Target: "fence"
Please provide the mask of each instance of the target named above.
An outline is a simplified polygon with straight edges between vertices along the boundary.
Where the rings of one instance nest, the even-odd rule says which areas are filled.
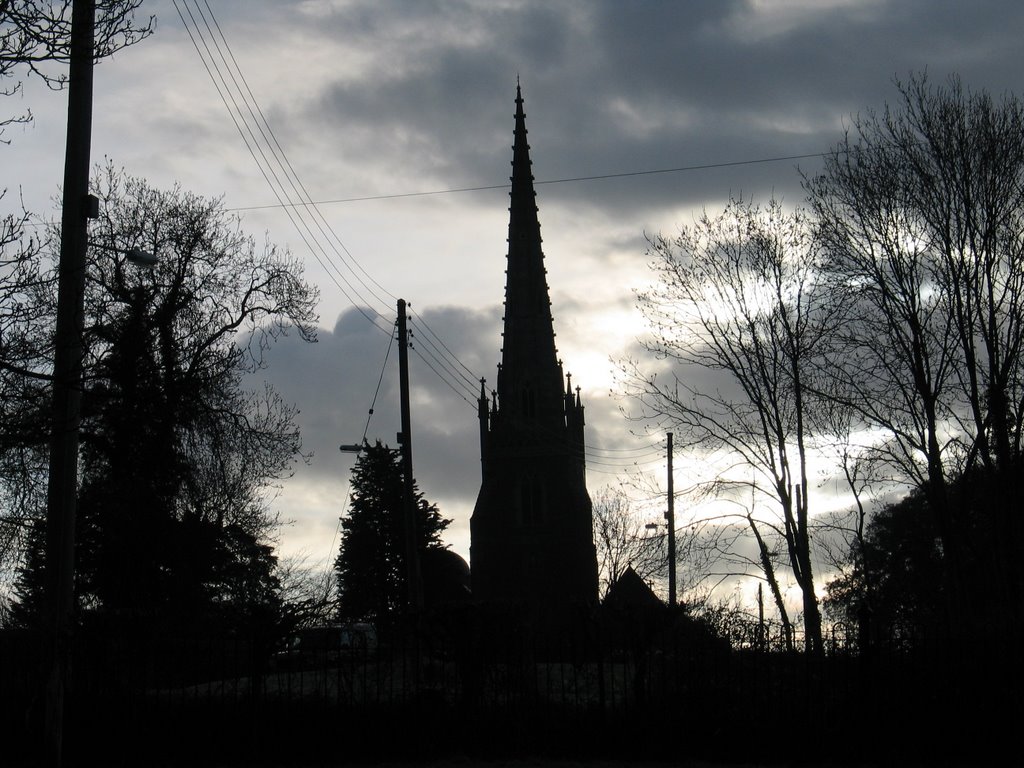
[[[1008,734],[1020,715],[1019,660],[992,660],[981,654],[880,649],[860,654],[834,637],[823,657],[731,647],[688,623],[566,621],[557,626],[527,628],[473,619],[382,627],[377,647],[317,650],[303,655],[281,653],[258,636],[78,635],[68,714],[68,751],[83,761],[139,763],[144,756],[183,760],[191,764],[262,760],[335,762],[434,757],[453,753],[491,757],[531,755],[745,761],[827,759],[876,760],[882,744],[905,750],[902,758],[925,759],[930,748],[946,760],[956,753],[974,759],[1006,722]],[[29,634],[0,633],[0,722],[10,729],[7,754],[28,760],[39,715],[39,644]]]

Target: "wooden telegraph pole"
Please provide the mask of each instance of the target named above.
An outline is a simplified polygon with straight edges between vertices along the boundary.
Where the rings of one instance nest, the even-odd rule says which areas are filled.
[[[84,294],[87,240],[87,217],[96,213],[90,210],[88,191],[91,144],[95,0],[74,0],[72,10],[71,40],[68,86],[68,115],[62,209],[61,240],[58,273],[58,295],[53,376],[52,429],[50,448],[47,505],[46,572],[46,608],[49,660],[45,684],[44,744],[46,765],[61,766],[66,689],[69,685],[74,593],[74,552],[80,415],[83,356]]]
[[[666,515],[668,543],[669,589],[669,606],[675,606],[677,602],[676,559],[674,494],[673,459],[673,433],[669,432],[667,436],[667,511]]]
[[[400,388],[401,432],[398,437],[401,446],[404,484],[403,503],[403,530],[405,541],[406,569],[409,592],[409,607],[413,609],[421,608],[423,604],[423,591],[419,558],[412,464],[410,400],[408,358],[408,341],[406,311],[406,303],[403,298],[397,300],[398,320]]]

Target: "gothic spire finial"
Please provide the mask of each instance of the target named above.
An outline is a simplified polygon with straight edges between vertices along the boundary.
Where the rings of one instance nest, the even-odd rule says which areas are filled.
[[[565,384],[557,355],[536,198],[521,85],[517,82],[514,136],[511,179],[502,359],[503,366],[497,382],[498,400],[502,407],[554,422],[562,418],[564,411]]]

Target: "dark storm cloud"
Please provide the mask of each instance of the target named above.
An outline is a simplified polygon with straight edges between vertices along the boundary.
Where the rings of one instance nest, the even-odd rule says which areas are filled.
[[[984,4],[977,17],[964,13],[962,4],[865,4],[828,12],[811,12],[775,34],[751,37],[738,27],[749,12],[742,3],[699,5],[697,15],[690,4],[610,4],[603,5],[592,28],[596,49],[605,53],[598,70],[588,73],[594,82],[550,100],[545,90],[531,95],[533,110],[555,125],[537,134],[546,164],[540,178],[694,165],[812,153],[826,150],[840,138],[840,123],[854,113],[896,97],[891,79],[928,67],[938,79],[959,70],[967,80],[998,89],[1006,86],[1006,69],[1015,70],[1017,54],[1010,29],[1019,29],[996,4]],[[551,188],[556,198],[568,202],[581,194],[605,206],[640,210],[668,203],[695,205],[739,191],[764,197],[772,190],[794,202],[803,199],[793,162]],[[640,126],[631,131],[629,121],[616,118],[615,105],[638,116]],[[976,61],[980,49],[996,60]],[[1022,11],[1014,6],[1011,14],[1020,20]],[[813,169],[815,160],[800,163]]]
[[[343,311],[332,329],[320,329],[318,343],[306,344],[293,335],[280,340],[266,355],[267,369],[261,373],[285,399],[299,407],[304,450],[315,454],[300,475],[308,482],[317,479],[347,479],[353,458],[339,453],[338,444],[359,442],[368,419],[367,439],[397,447],[396,435],[399,430],[397,348],[388,351],[389,337],[373,327],[357,309]],[[478,377],[486,377],[488,390],[494,385],[495,368],[500,359],[501,305],[478,311],[448,306],[412,315],[413,349],[410,354],[413,448],[416,480],[428,498],[442,506],[456,504],[471,507],[479,487],[479,437],[475,398]],[[595,450],[592,470],[606,472],[609,482],[632,463],[632,458],[615,456],[615,451],[652,443],[639,424],[628,423],[619,411],[624,402],[614,393],[591,389],[584,392],[588,427],[588,442]],[[453,362],[447,368],[437,361],[443,357],[438,337],[453,349],[464,368]],[[379,378],[381,383],[376,402],[372,401]],[[367,414],[372,402],[374,414]]]
[[[1008,2],[912,2],[808,3],[688,2],[438,2],[355,2],[300,19],[311,46],[330,45],[339,58],[335,70],[282,113],[283,131],[321,136],[331,151],[317,188],[337,197],[504,184],[509,176],[516,77],[522,80],[535,176],[539,181],[713,164],[823,152],[836,143],[853,115],[898,100],[892,78],[926,70],[936,83],[957,72],[967,86],[998,93],[1019,87],[1019,30],[1024,28],[1024,5]],[[625,283],[619,298],[588,290],[588,280],[632,259],[645,263],[643,233],[705,206],[715,211],[730,195],[803,201],[799,168],[814,174],[820,161],[811,159],[537,186],[548,255],[558,343],[571,370],[570,349],[586,344],[615,361],[633,356],[664,378],[677,371],[691,385],[714,392],[728,386],[717,373],[651,360],[638,346],[612,349],[586,325],[606,311],[621,311],[634,300]],[[438,365],[426,338],[413,338],[413,441],[417,480],[430,500],[471,505],[479,485],[479,451],[473,385],[460,377],[493,379],[500,352],[500,289],[495,282],[494,308],[480,312],[454,307],[424,311],[426,321],[470,370],[445,371],[443,381],[426,364]],[[341,472],[337,444],[359,440],[389,340],[356,312],[347,310],[314,348],[287,342],[271,353],[270,378],[303,409],[304,444],[317,452],[312,470],[322,476]],[[610,451],[656,440],[618,413],[637,406],[608,392],[585,391],[589,445]],[[398,428],[396,355],[393,349],[367,436],[394,445]],[[498,192],[445,199],[461,211],[504,209],[507,200]],[[480,252],[503,251],[502,233]],[[579,253],[563,251],[585,241]]]
[[[258,374],[268,380],[286,400],[299,408],[304,449],[314,453],[312,467],[317,472],[334,473],[339,444],[360,442],[389,343],[389,337],[369,323],[358,309],[352,308],[341,314],[332,330],[320,329],[317,344],[304,343],[294,334],[281,340],[264,355],[268,367]],[[397,399],[397,377],[385,374],[378,397],[380,402],[389,404]],[[375,408],[372,429],[391,425],[391,407]],[[362,310],[373,316],[372,310]]]
[[[824,152],[839,139],[843,119],[895,97],[892,78],[927,69],[939,80],[956,71],[969,83],[998,92],[1015,84],[1017,43],[1024,7],[1007,1],[965,5],[957,2],[852,3],[828,9],[809,4],[800,14],[784,5],[762,18],[745,2],[608,2],[491,4],[450,2],[349,4],[323,21],[320,32],[340,41],[376,41],[382,56],[373,77],[331,82],[309,109],[309,118],[337,131],[340,144],[359,157],[384,158],[409,181],[454,187],[502,183],[507,179],[515,76],[522,74],[537,179],[550,179]],[[654,207],[694,205],[740,191],[765,197],[772,190],[794,202],[802,198],[799,176],[791,163],[547,187],[547,204],[566,204],[629,216]]]
[[[361,157],[365,151],[397,171],[457,186],[477,184],[481,178],[500,184],[508,174],[508,159],[494,148],[511,142],[513,88],[520,63],[509,57],[521,51],[530,63],[561,58],[565,40],[558,8],[535,7],[512,12],[471,3],[440,2],[346,7],[329,18],[327,32],[337,30],[338,39],[352,41],[356,47],[368,39],[381,50],[379,63],[368,77],[350,81],[343,78],[327,85],[318,101],[309,105],[310,120],[325,122],[326,131],[337,132],[339,141]]]
[[[389,347],[389,336],[374,328],[357,309],[343,311],[332,330],[321,329],[317,344],[305,344],[294,335],[283,339],[266,354],[267,369],[261,373],[287,401],[299,407],[304,450],[313,452],[309,476],[345,476],[352,461],[338,453],[340,443],[359,443],[365,428],[367,439],[397,447],[396,435],[400,428],[397,347]],[[497,308],[487,311],[443,307],[412,318],[414,352],[410,352],[410,375],[412,395],[412,430],[417,482],[431,500],[473,499],[479,484],[479,442],[475,410],[466,382],[458,379],[452,369],[446,369],[433,358],[440,357],[439,342],[429,333],[428,328],[443,340],[458,340],[457,357],[474,375],[489,375],[498,359],[500,312]],[[428,367],[427,361],[444,376],[443,380]],[[373,402],[378,379],[381,387]],[[457,394],[447,382],[461,391]]]

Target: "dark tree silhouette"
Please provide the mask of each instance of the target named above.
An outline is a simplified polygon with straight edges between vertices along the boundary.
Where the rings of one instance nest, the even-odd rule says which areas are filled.
[[[340,616],[347,619],[377,618],[400,609],[407,604],[408,592],[405,562],[403,523],[403,474],[400,452],[378,443],[364,447],[353,471],[350,511],[343,519],[340,549],[335,565],[338,583],[338,608]],[[426,501],[419,491],[415,489],[416,541],[420,551],[444,548],[440,535],[452,521],[442,518],[436,506]]]
[[[35,315],[45,303],[39,294],[48,292],[38,240],[24,226],[28,214],[23,211],[0,216],[0,415],[0,570],[8,571],[24,550],[34,511],[46,501],[38,497],[40,474],[46,471],[48,452],[36,440],[48,427],[24,416],[28,413],[41,414],[40,401],[50,397],[46,379],[53,356],[49,347],[52,319]],[[19,95],[26,79],[39,79],[56,91],[65,86],[70,50],[72,0],[0,0],[0,97]],[[156,20],[136,21],[135,14],[143,0],[97,0],[94,55],[98,61],[151,35]],[[4,133],[7,126],[32,121],[31,109],[11,114],[0,107],[0,144],[10,144]],[[0,200],[8,190],[0,188]]]
[[[941,615],[939,586],[942,582],[942,556],[924,493],[917,488],[899,502],[884,507],[873,515],[862,540],[856,543],[850,554],[851,567],[843,574],[829,582],[825,608],[832,617],[859,629],[862,642],[909,640],[935,629],[936,619]]]
[[[900,501],[887,505],[873,515],[861,540],[853,544],[844,572],[828,584],[827,610],[833,617],[859,628],[863,641],[887,643],[893,640],[910,643],[921,639],[932,642],[941,633],[946,634],[950,607],[944,579],[948,556],[929,507],[931,497],[926,488],[916,488]],[[1017,467],[994,471],[982,467],[960,475],[949,483],[948,497],[955,514],[956,524],[970,544],[989,541],[1002,534],[991,510],[1008,490],[1018,498],[1024,490],[1024,478]],[[964,623],[964,631],[976,630],[972,617],[985,617],[988,650],[1014,648],[1015,634],[1000,632],[1020,609],[1006,602],[1004,592],[991,581],[992,548],[968,547],[962,569],[965,590],[975,605],[969,614],[952,614],[953,620]]]
[[[25,216],[0,219],[0,379],[0,570],[9,571],[24,548],[32,517],[45,503],[45,483],[40,480],[45,475],[48,458],[45,436],[48,429],[46,417],[49,394],[48,376],[52,363],[51,335],[52,311],[52,276],[45,268],[38,242],[34,240],[20,241]]]
[[[851,131],[826,158],[824,173],[805,182],[828,257],[822,264],[834,294],[852,315],[831,356],[829,369],[838,382],[832,396],[855,413],[861,429],[885,436],[870,445],[876,463],[927,493],[927,508],[943,545],[946,587],[960,611],[970,610],[976,601],[964,591],[972,548],[989,550],[993,585],[1004,592],[1005,604],[1019,607],[1024,597],[1024,578],[1019,567],[1021,532],[1019,505],[1006,490],[996,489],[988,512],[999,535],[992,541],[973,541],[958,522],[958,512],[950,497],[950,483],[975,469],[1002,470],[1019,462],[1024,426],[1024,243],[1020,235],[1024,221],[1024,104],[1010,93],[997,101],[984,91],[969,92],[955,77],[937,88],[922,74],[898,83],[899,103],[879,114],[870,111],[855,118]],[[1010,477],[999,470],[992,477]]]
[[[293,411],[269,387],[253,393],[245,389],[243,377],[263,367],[263,352],[278,336],[293,330],[306,340],[314,340],[316,291],[302,281],[300,263],[270,245],[259,247],[217,203],[175,189],[164,193],[108,167],[95,184],[104,211],[92,231],[88,270],[86,343],[89,359],[83,396],[82,454],[76,586],[81,607],[117,615],[194,621],[211,612],[273,604],[275,559],[265,541],[277,522],[263,492],[287,473],[301,449]],[[41,562],[33,555],[19,587],[27,614],[36,606],[40,587],[33,577]],[[126,264],[125,251],[142,246],[161,259],[151,272]]]

